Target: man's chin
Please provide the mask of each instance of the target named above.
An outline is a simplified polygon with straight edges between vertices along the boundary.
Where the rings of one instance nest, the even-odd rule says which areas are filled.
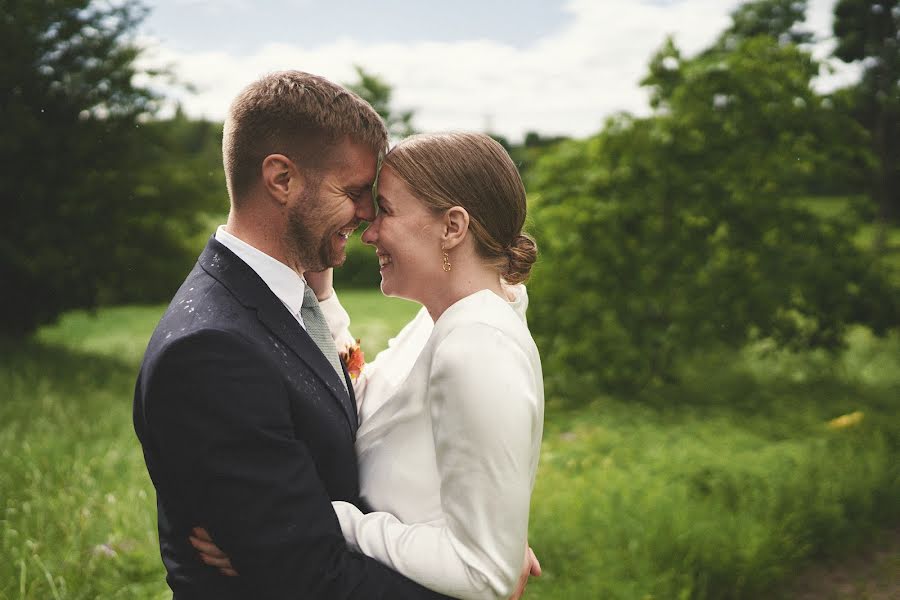
[[[339,267],[345,263],[347,258],[346,252],[342,250],[340,252],[332,254],[328,262],[331,267]]]
[[[337,247],[334,245],[329,246],[331,247],[325,246],[320,253],[320,257],[321,261],[324,266],[323,268],[336,267],[343,265],[347,257],[346,251],[341,247]]]

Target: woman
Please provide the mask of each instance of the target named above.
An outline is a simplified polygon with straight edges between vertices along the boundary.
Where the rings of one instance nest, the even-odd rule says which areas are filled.
[[[525,281],[537,254],[534,242],[522,233],[526,210],[524,188],[515,166],[502,146],[484,134],[452,133],[414,136],[400,143],[385,158],[377,185],[378,215],[363,234],[363,241],[375,247],[379,259],[383,294],[418,301],[424,308],[374,361],[365,367],[354,385],[361,419],[355,446],[359,457],[361,495],[375,511],[365,514],[348,502],[333,502],[348,544],[435,591],[457,598],[506,598],[512,594],[521,571],[526,546],[530,497],[537,467],[543,423],[543,390],[540,357],[525,323],[525,286],[504,287]],[[349,320],[326,278],[310,278],[337,341],[352,339],[348,331]]]

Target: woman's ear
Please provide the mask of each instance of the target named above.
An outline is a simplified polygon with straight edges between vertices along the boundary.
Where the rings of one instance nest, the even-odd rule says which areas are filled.
[[[295,164],[287,157],[281,154],[271,154],[264,158],[262,164],[262,179],[264,187],[271,197],[284,206],[297,191],[297,187],[301,184],[298,171]]]
[[[469,225],[469,214],[465,209],[459,206],[454,206],[447,211],[444,218],[444,229],[442,239],[443,246],[446,250],[450,250],[460,244],[466,237]]]

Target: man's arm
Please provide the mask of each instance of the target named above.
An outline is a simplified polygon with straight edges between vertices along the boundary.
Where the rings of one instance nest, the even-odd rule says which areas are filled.
[[[186,502],[192,523],[183,523],[185,540],[192,524],[205,526],[222,549],[227,552],[243,578],[263,598],[325,598],[332,599],[440,598],[372,560],[347,549],[329,499],[305,443],[295,438],[288,393],[278,372],[246,341],[230,333],[205,331],[176,342],[165,351],[147,383],[149,401],[145,407],[145,418],[166,469]]]

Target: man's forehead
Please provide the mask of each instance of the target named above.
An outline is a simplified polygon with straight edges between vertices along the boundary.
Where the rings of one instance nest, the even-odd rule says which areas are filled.
[[[347,175],[355,175],[372,183],[378,162],[378,154],[366,145],[354,142],[350,140],[344,140],[335,147],[332,152],[332,169],[344,172]]]

